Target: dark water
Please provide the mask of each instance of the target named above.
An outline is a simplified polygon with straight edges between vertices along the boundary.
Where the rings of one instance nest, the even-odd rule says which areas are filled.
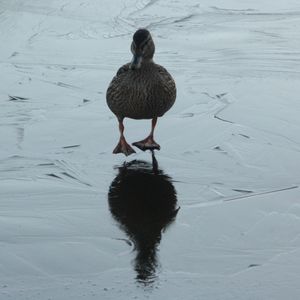
[[[136,280],[140,283],[147,285],[153,283],[157,277],[157,269],[159,265],[157,254],[158,247],[162,237],[162,233],[175,219],[178,211],[177,204],[177,196],[175,188],[172,182],[172,178],[168,175],[159,167],[154,155],[152,153],[152,163],[139,160],[134,160],[124,164],[118,168],[118,174],[111,183],[108,195],[109,208],[112,215],[118,223],[120,227],[134,244],[136,255],[134,262],[134,268],[136,272]]]

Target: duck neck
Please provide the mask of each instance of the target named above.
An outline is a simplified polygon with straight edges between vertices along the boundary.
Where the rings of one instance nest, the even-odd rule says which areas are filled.
[[[149,58],[143,58],[141,65],[142,64],[143,65],[144,63],[144,65],[153,63],[153,57]]]

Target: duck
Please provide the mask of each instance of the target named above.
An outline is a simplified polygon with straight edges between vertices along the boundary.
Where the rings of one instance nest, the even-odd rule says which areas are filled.
[[[106,97],[107,105],[117,118],[119,126],[120,137],[117,146],[113,149],[113,154],[122,153],[127,156],[135,153],[135,150],[128,144],[124,135],[124,119],[127,118],[138,120],[147,119],[151,120],[151,129],[149,134],[146,138],[131,144],[143,151],[148,150],[160,150],[160,145],[154,140],[154,132],[158,118],[163,116],[173,105],[176,99],[176,85],[174,80],[170,73],[162,66],[153,61],[155,50],[155,44],[149,31],[144,28],[139,28],[133,35],[131,46],[131,50],[133,57],[131,62],[127,63],[120,67],[110,83],[107,90]]]

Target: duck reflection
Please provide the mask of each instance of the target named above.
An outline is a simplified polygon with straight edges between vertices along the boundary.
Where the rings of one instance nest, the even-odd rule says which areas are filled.
[[[156,159],[152,153],[152,164],[144,161],[135,160],[125,164],[118,168],[118,174],[111,184],[108,195],[109,206],[112,215],[119,224],[121,228],[135,244],[136,256],[134,263],[134,267],[137,274],[136,279],[140,282],[147,284],[152,283],[156,277],[156,272],[158,264],[157,259],[157,248],[160,242],[162,231],[166,229],[168,225],[174,221],[178,211],[176,207],[177,202],[176,191],[172,183],[172,179],[159,168]]]

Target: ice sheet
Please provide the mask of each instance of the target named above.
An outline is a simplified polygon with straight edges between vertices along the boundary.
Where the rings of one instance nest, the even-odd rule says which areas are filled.
[[[6,299],[207,299],[299,299],[300,204],[299,199],[300,151],[299,86],[300,64],[300,1],[220,1],[122,0],[110,1],[83,0],[77,1],[5,0],[0,2],[0,99],[1,103],[0,118],[0,299]],[[130,43],[133,32],[140,27],[148,27],[156,43],[155,61],[165,66],[176,79],[178,95],[175,105],[158,123],[156,137],[162,148],[156,155],[161,176],[155,198],[163,197],[159,187],[173,186],[176,193],[173,199],[179,210],[168,226],[161,222],[161,235],[157,231],[151,275],[147,280],[137,280],[137,257],[140,252],[136,232],[113,215],[108,197],[110,186],[121,172],[127,172],[122,163],[138,160],[137,172],[148,172],[151,154],[140,152],[128,158],[111,153],[118,139],[117,121],[106,105],[105,95],[108,84],[120,65],[130,61]],[[149,121],[126,120],[126,136],[129,142],[145,137],[150,127]],[[146,176],[143,185],[152,186],[154,178]],[[158,211],[164,207],[158,202],[154,202]],[[148,226],[140,226],[143,235]]]

